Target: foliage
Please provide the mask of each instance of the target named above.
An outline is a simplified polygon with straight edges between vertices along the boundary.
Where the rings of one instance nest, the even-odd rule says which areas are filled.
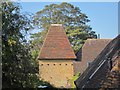
[[[95,32],[93,31],[91,31],[91,27],[88,25],[86,24],[91,20],[89,20],[87,15],[81,12],[82,11],[78,8],[80,7],[76,7],[71,4],[64,2],[60,4],[54,4],[46,5],[43,9],[36,13],[36,15],[34,17],[34,24],[43,31],[40,32],[35,34],[34,34],[30,37],[32,37],[32,43],[35,43],[36,45],[40,44],[40,47],[43,43],[43,41],[46,34],[49,26],[51,25],[49,24],[63,24],[65,26],[65,30],[70,42],[72,47],[73,47],[74,51],[77,52],[87,38],[97,38],[97,36]]]
[[[73,77],[71,80],[71,82],[72,88],[76,88],[75,83],[74,85],[74,81],[78,79],[80,75],[80,72],[79,72],[74,76]]]
[[[34,88],[41,84],[43,84],[43,82],[39,80],[36,74],[38,70],[37,71],[36,66],[35,68],[36,63],[32,58],[29,45],[26,41],[25,36],[28,30],[32,28],[31,20],[31,16],[29,14],[27,15],[21,14],[20,11],[20,6],[18,3],[8,2],[2,2],[2,7],[0,8],[2,12],[2,87],[5,88],[16,88],[21,87],[19,88],[29,87]]]
[[[32,34],[31,37],[32,40],[30,40],[30,43],[32,55],[32,56],[35,61],[39,53],[40,49],[41,46],[42,48],[43,41],[46,34],[46,31],[44,31],[34,34]]]

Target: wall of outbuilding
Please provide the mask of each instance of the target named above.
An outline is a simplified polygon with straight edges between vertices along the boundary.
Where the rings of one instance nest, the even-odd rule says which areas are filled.
[[[39,78],[43,80],[48,82],[56,87],[68,87],[72,86],[70,84],[70,78],[71,80],[74,74],[73,65],[73,60],[39,60],[39,76],[40,76]]]

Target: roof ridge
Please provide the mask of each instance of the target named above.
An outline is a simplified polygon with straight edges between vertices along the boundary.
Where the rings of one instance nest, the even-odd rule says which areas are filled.
[[[61,24],[51,24],[51,26],[64,26]]]
[[[112,40],[112,38],[101,38],[99,39],[86,39],[89,40]]]

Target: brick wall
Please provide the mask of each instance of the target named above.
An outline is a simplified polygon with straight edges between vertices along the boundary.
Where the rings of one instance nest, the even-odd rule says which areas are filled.
[[[73,77],[74,73],[73,68],[73,61],[71,60],[39,60],[39,73],[40,79],[43,79],[44,81],[48,81],[49,83],[54,85],[56,87],[63,87],[61,86],[65,87],[70,86],[70,84],[69,80]]]

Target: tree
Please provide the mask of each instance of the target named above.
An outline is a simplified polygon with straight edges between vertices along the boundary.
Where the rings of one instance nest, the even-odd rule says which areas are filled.
[[[43,31],[35,34],[32,34],[31,37],[32,40],[30,40],[30,43],[32,55],[33,59],[36,60],[38,56],[39,50],[40,52],[40,47],[42,47],[43,41],[45,37],[46,33],[46,30]]]
[[[39,27],[42,31],[36,34],[33,34],[32,37],[32,42],[36,44],[38,43],[42,45],[43,43],[44,38],[47,32],[48,28],[50,25],[51,24],[63,24],[65,26],[65,30],[70,42],[72,47],[73,47],[74,51],[77,52],[87,38],[97,38],[97,36],[95,32],[91,30],[92,28],[88,25],[86,24],[91,20],[89,20],[87,15],[81,12],[82,11],[78,8],[80,7],[76,7],[71,4],[64,2],[60,4],[56,4],[46,5],[45,8],[37,12],[35,16],[34,17],[34,24]]]
[[[36,87],[40,84],[46,84],[45,82],[39,81],[39,80],[36,74],[37,73],[37,69],[35,67],[36,63],[32,58],[29,45],[26,41],[25,36],[28,30],[30,30],[32,27],[31,21],[32,21],[29,14],[27,15],[22,14],[20,13],[20,9],[21,9],[19,4],[14,2],[2,2],[2,9],[1,7],[2,15],[2,87],[5,88],[15,88],[22,87],[20,88],[29,87],[33,88]]]

